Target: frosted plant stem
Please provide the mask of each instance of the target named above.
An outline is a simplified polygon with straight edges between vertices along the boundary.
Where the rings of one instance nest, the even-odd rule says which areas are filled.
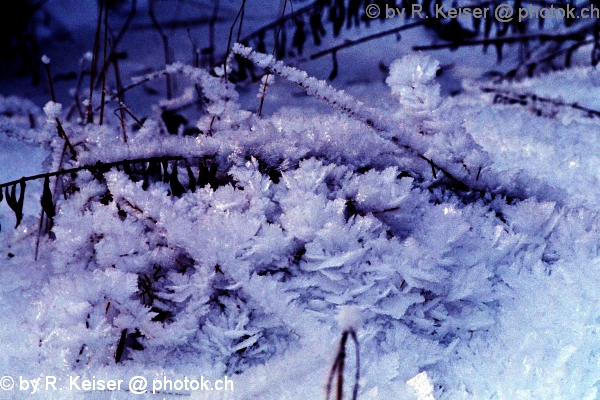
[[[269,80],[270,72],[268,72],[264,80],[260,102],[257,112],[257,116],[261,116],[264,102],[268,85]],[[282,20],[278,28],[276,35],[272,53],[274,56],[276,51],[280,34],[284,23],[284,18],[287,4],[287,0],[285,0],[280,20]]]
[[[425,161],[431,165],[433,171],[442,171],[461,190],[470,190],[480,192],[491,193],[523,199],[523,188],[511,186],[504,182],[501,176],[482,165],[475,165],[468,170],[461,161],[447,161],[436,159],[428,155],[431,150],[431,143],[420,133],[418,128],[376,110],[364,107],[362,103],[349,94],[337,90],[323,81],[309,76],[306,72],[287,66],[270,55],[257,52],[249,47],[236,43],[232,49],[233,53],[249,60],[259,67],[263,68],[299,86],[308,94],[322,100],[354,119],[364,123],[376,131],[378,135],[386,140],[392,140],[397,146],[406,150],[414,156]],[[481,154],[485,160],[487,154],[481,149],[471,149]],[[486,179],[479,179],[483,172]],[[456,149],[460,151],[469,149]]]
[[[63,128],[61,123],[58,117],[54,119],[57,125],[57,130],[59,137],[65,140],[65,142],[69,149],[73,157],[76,158],[76,153],[66,133]],[[44,56],[43,63],[45,67],[47,73],[51,94],[52,102],[57,103],[56,95],[54,90],[53,81],[50,69],[50,59]]]

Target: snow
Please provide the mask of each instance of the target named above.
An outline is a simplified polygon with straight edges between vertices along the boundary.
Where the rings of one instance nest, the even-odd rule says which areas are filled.
[[[16,381],[14,390],[1,392],[0,398],[29,399],[32,384],[24,391],[20,378],[57,377],[65,389],[71,375],[90,380],[124,380],[123,390],[86,392],[86,398],[131,398],[130,379],[141,376],[151,384],[140,398],[153,398],[153,384],[187,379],[232,380],[234,391],[160,390],[164,398],[223,399],[294,399],[321,398],[343,332],[355,332],[360,345],[360,399],[594,399],[598,397],[600,313],[600,238],[598,118],[573,105],[600,109],[599,69],[578,67],[516,82],[495,83],[464,81],[465,92],[452,98],[443,93],[437,74],[440,63],[429,55],[411,54],[392,62],[386,88],[380,83],[355,95],[238,43],[232,51],[272,73],[258,86],[269,85],[265,99],[277,98],[277,111],[258,116],[244,107],[246,90],[204,70],[179,62],[132,80],[151,84],[169,75],[178,81],[174,99],[157,99],[147,121],[124,142],[118,116],[108,111],[104,125],[75,123],[64,116],[61,103],[47,102],[42,109],[22,97],[0,96],[0,183],[62,168],[87,167],[51,186],[57,211],[50,234],[40,234],[41,179],[27,182],[23,222],[14,230],[14,213],[4,202],[0,203],[0,342],[4,344],[0,359],[3,374]],[[161,113],[191,106],[202,95],[203,112],[189,124],[201,130],[199,135],[168,134]],[[326,113],[286,100],[286,80],[333,109]],[[77,159],[68,159],[54,122],[59,116],[77,152]],[[70,399],[83,394],[73,390],[51,391],[44,387],[43,398]],[[132,160],[97,177],[101,163]],[[353,359],[346,361],[346,386],[353,384]],[[369,96],[391,99],[392,103],[371,102]],[[161,163],[148,159],[167,156]]]

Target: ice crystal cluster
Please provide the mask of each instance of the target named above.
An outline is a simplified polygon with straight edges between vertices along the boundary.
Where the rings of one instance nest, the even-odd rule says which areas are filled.
[[[38,215],[31,212],[13,232],[10,210],[2,204],[0,311],[2,315],[0,368],[13,374],[80,375],[112,378],[173,372],[215,377],[232,375],[237,389],[221,398],[320,398],[340,332],[335,316],[342,306],[354,310],[340,321],[342,329],[357,329],[362,360],[360,399],[406,398],[467,399],[595,399],[599,377],[600,282],[597,131],[599,122],[567,106],[548,118],[520,105],[495,104],[489,91],[468,90],[456,98],[442,98],[435,78],[438,62],[415,54],[394,63],[387,83],[398,102],[393,113],[375,110],[315,79],[237,46],[237,50],[271,72],[296,83],[342,112],[309,114],[300,108],[283,107],[272,115],[259,117],[241,108],[233,85],[204,71],[176,64],[146,79],[177,73],[202,88],[207,113],[195,124],[201,132],[198,136],[169,135],[157,113],[124,142],[115,116],[102,126],[64,123],[79,156],[62,167],[166,156],[181,157],[163,164],[157,178],[143,179],[129,168],[115,168],[99,176],[83,170],[61,182],[65,196],[56,196],[57,213],[51,233],[40,239],[38,260],[33,257],[38,231]],[[58,167],[64,144],[39,109],[13,98],[0,98],[1,134],[43,144],[50,154],[45,164],[50,171]],[[581,93],[598,89],[598,70],[581,70]],[[543,91],[548,82],[530,80],[527,87],[507,84],[496,89],[506,92]],[[179,98],[161,103],[157,110],[174,109],[197,94],[190,89]],[[44,110],[51,121],[62,116],[60,106],[50,102]],[[48,398],[70,398],[60,393],[47,393]],[[414,378],[424,380],[417,392]]]

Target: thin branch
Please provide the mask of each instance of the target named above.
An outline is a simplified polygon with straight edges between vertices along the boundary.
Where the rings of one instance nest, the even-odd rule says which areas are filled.
[[[66,134],[58,117],[56,117],[55,121],[57,125],[57,130],[59,137],[63,139],[68,147],[73,157],[76,158],[76,152]],[[43,63],[45,67],[48,77],[52,100],[55,104],[57,102],[49,63],[50,63],[50,59],[46,59]]]
[[[218,20],[218,14],[219,10],[220,0],[216,0],[214,3],[214,6],[210,21],[209,22],[209,53],[210,51],[209,67],[212,68],[214,67],[214,62],[215,40],[215,25]]]
[[[59,176],[76,172],[83,170],[87,170],[91,172],[95,172],[99,170],[108,170],[113,167],[127,164],[145,162],[164,161],[181,160],[185,158],[182,156],[162,156],[160,157],[154,157],[126,160],[122,160],[114,162],[104,163],[100,162],[100,161],[93,165],[87,165],[66,169],[61,169],[57,171],[44,173],[25,177],[5,183],[0,184],[0,189],[11,186],[17,183],[25,182],[48,177]]]
[[[344,378],[345,356],[345,345],[348,336],[348,332],[344,332],[340,346],[340,349],[338,355],[340,361],[338,365],[337,380],[337,400],[343,400],[343,390]]]
[[[231,51],[231,43],[233,35],[233,32],[235,25],[240,17],[242,15],[242,21],[240,21],[240,31],[242,23],[246,0],[242,0],[242,3],[234,20],[230,28],[225,59],[227,60],[229,55]],[[223,64],[224,66],[224,78],[226,82],[228,79],[227,64],[226,60]],[[238,34],[239,37],[239,31]]]
[[[358,396],[359,383],[360,377],[360,353],[359,344],[358,340],[357,335],[354,329],[350,330],[350,334],[355,344],[355,355],[356,361],[355,380],[355,384],[353,389],[353,393],[352,400],[357,400]]]
[[[94,44],[92,61],[90,79],[90,84],[89,103],[87,107],[87,116],[86,123],[93,123],[93,106],[92,104],[94,85],[96,77],[97,61],[97,55],[99,48],[100,35],[101,27],[102,15],[104,7],[104,0],[100,0],[99,11],[96,31]]]
[[[166,29],[185,29],[190,26],[199,26],[206,25],[210,23],[212,17],[202,16],[203,17],[186,18],[182,17],[174,20],[165,21],[161,22],[161,26]],[[151,29],[155,29],[152,23],[148,24],[144,23],[140,23],[138,24],[134,24],[130,29],[134,31],[141,31]],[[228,20],[223,17],[218,17],[216,22],[227,22]]]
[[[81,106],[82,106],[79,94],[81,91],[81,86],[82,88],[85,72],[84,66],[86,61],[84,56],[80,61],[80,66],[77,83],[75,89],[74,97],[75,101],[75,105],[80,117],[82,121],[85,119],[85,115]]]
[[[337,375],[336,396],[337,400],[343,400],[344,372],[346,353],[346,343],[349,336],[351,337],[355,344],[355,355],[356,359],[355,382],[353,389],[352,400],[356,400],[358,395],[360,372],[360,365],[359,344],[356,333],[353,328],[343,331],[336,358],[330,370],[326,386],[326,400],[329,400],[331,393],[333,380]]]
[[[40,212],[39,225],[36,241],[35,251],[34,256],[34,261],[37,261],[39,250],[39,246],[41,234],[43,223],[44,212],[43,207]]]
[[[339,365],[340,361],[339,355],[337,355],[335,360],[330,370],[326,386],[326,400],[329,400],[331,392],[332,383],[338,369],[339,369]]]
[[[238,30],[236,40],[238,43],[240,40],[240,38],[245,15],[245,7],[241,9],[241,15],[240,22],[238,26]]]
[[[122,87],[118,65],[118,61],[115,56],[112,60],[114,68],[117,88],[117,95],[119,104],[123,104],[124,99],[124,95],[121,91]],[[124,118],[123,110],[120,108],[120,121],[123,137],[124,142],[127,143],[127,136]],[[111,41],[109,41],[111,48],[111,53],[114,49]]]
[[[297,18],[301,17],[306,14],[308,14],[315,9],[321,7],[318,1],[309,5],[298,10],[294,13],[284,17],[280,19],[270,23],[250,33],[237,42],[244,43],[250,43],[251,40],[259,37],[264,36],[265,32],[277,28],[288,21],[292,21]]]
[[[329,54],[335,53],[339,50],[355,46],[362,43],[375,39],[398,33],[404,30],[410,29],[425,24],[425,20],[410,23],[402,26],[385,31],[370,35],[354,40],[346,40],[344,43],[319,52],[314,54],[309,57],[310,60],[312,60],[325,56]]]
[[[130,26],[131,23],[137,11],[137,0],[132,0],[132,6],[127,18],[123,26],[113,41],[113,48],[117,49],[116,48],[119,43]]]
[[[54,87],[53,83],[53,79],[52,77],[49,63],[51,63],[47,60],[48,62],[43,62],[47,74],[49,85],[51,96],[52,101],[56,103],[57,101]]]
[[[76,159],[76,152],[67,135],[58,118],[56,118],[57,128],[59,136],[65,140],[65,143],[69,149],[70,152],[74,159]]]
[[[585,39],[585,33],[579,32],[566,34],[559,34],[555,35],[551,34],[536,34],[517,36],[512,36],[473,40],[467,40],[458,42],[454,42],[421,46],[413,46],[414,51],[438,50],[443,49],[470,46],[474,46],[496,44],[505,44],[523,42],[528,42],[533,40],[546,41],[552,41],[563,42],[569,40],[573,40],[580,41]]]
[[[135,15],[137,11],[137,0],[132,0],[132,7],[125,22],[123,26],[117,35],[113,40],[112,47],[107,58],[109,61],[108,63],[104,63],[100,76],[103,76],[113,60],[117,57],[117,46],[130,26],[131,22]],[[95,81],[95,87],[98,87],[100,80]]]
[[[257,112],[257,116],[261,116],[264,102],[268,85],[270,74],[270,72],[267,72],[266,76],[265,76],[261,94],[260,103]],[[284,22],[284,18],[287,5],[287,0],[284,0],[284,4],[280,20],[281,20],[277,33],[275,37],[275,42],[273,48],[272,55],[275,56],[276,51],[280,33],[282,29]]]
[[[154,27],[157,31],[161,37],[163,44],[164,51],[165,55],[165,65],[171,64],[170,58],[170,54],[168,40],[167,36],[161,27],[155,15],[154,10],[154,0],[150,0],[148,10],[148,14],[152,22]],[[172,84],[170,75],[167,75],[166,80],[166,91],[167,99],[170,100],[172,99]]]
[[[528,99],[534,102],[547,103],[555,106],[572,108],[584,112],[590,116],[599,117],[600,119],[600,111],[579,105],[578,103],[566,103],[556,99],[541,97],[534,94],[526,93],[525,94],[513,93],[490,87],[484,87],[480,89],[485,93],[493,93],[497,96],[501,96],[504,100],[518,104],[524,102]]]
[[[125,104],[121,103],[120,102],[120,107],[114,110],[115,114],[116,114],[117,110],[121,112],[121,119],[123,116],[122,111],[127,112],[127,114],[131,116],[139,126],[143,126],[143,122],[141,122]],[[125,136],[125,142],[127,141]]]
[[[108,66],[107,59],[108,35],[108,9],[106,9],[104,13],[104,34],[103,57],[102,80],[101,107],[99,121],[99,125],[103,125],[104,112],[106,93],[106,80],[107,64]]]
[[[193,38],[192,37],[190,28],[189,27],[186,29],[188,34],[188,38],[192,46],[192,48],[194,59],[194,66],[199,69],[199,54],[200,52]]]
[[[116,100],[126,92],[136,87],[145,83],[153,80],[161,76],[168,75],[168,74],[165,70],[154,73],[153,75],[146,76],[145,78],[138,80],[119,90],[111,98],[111,100]]]
[[[531,61],[527,63],[519,65],[519,66],[505,75],[508,76],[512,73],[516,73],[520,68],[526,69],[535,68],[539,64],[543,64],[549,62],[563,54],[572,52],[576,50],[581,47],[594,43],[594,39],[590,39],[588,40],[583,40],[574,44],[570,46],[565,49],[559,49],[540,59]]]

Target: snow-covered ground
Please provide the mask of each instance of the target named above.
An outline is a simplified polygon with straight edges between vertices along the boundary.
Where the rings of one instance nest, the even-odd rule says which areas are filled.
[[[322,399],[343,333],[356,331],[360,354],[359,399],[596,399],[600,397],[600,205],[600,139],[600,69],[582,66],[501,85],[478,79],[490,60],[453,53],[404,55],[385,41],[340,55],[340,77],[329,85],[310,76],[327,77],[331,65],[303,64],[295,70],[237,44],[234,51],[274,74],[261,117],[256,115],[258,86],[233,85],[183,61],[164,70],[177,79],[176,99],[165,102],[161,95],[128,94],[134,111],[148,117],[139,130],[129,129],[124,143],[118,113],[108,112],[103,126],[66,120],[69,81],[57,87],[64,106],[59,118],[77,152],[77,160],[68,159],[51,109],[42,110],[50,95],[3,81],[0,91],[0,183],[59,169],[96,165],[49,185],[57,211],[50,234],[39,233],[43,178],[26,182],[22,222],[14,230],[15,214],[7,204],[13,187],[18,198],[20,184],[1,190],[0,217],[0,399],[98,399]],[[140,28],[124,46],[144,54],[122,62],[126,78],[164,69],[161,51],[144,53],[138,43],[150,40],[158,49],[157,37]],[[190,123],[202,132],[198,135],[168,135],[160,113],[194,101],[199,89],[207,107]],[[47,5],[64,25],[86,37],[94,9],[82,9],[80,18],[56,11],[70,7],[67,1],[54,0]],[[344,393],[350,399],[357,360],[351,335],[346,344]],[[78,62],[86,48],[67,56],[63,47],[47,50],[58,66]],[[148,74],[148,87],[163,88],[164,74]],[[260,26],[260,6],[249,10],[249,26]],[[224,1],[224,16],[234,17],[238,7]],[[372,59],[382,60],[391,68],[384,76]],[[106,172],[99,163],[114,163],[132,160]],[[229,24],[222,21],[217,43]],[[279,14],[273,6],[267,20]],[[437,77],[440,65],[449,72]]]

